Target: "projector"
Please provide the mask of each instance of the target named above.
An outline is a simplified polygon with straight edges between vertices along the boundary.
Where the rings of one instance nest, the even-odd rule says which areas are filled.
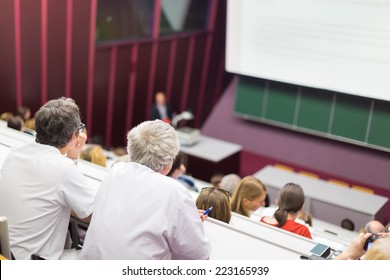
[[[192,128],[188,127],[183,127],[176,130],[178,135],[179,140],[182,146],[191,146],[198,142],[200,137],[200,131],[197,129]]]

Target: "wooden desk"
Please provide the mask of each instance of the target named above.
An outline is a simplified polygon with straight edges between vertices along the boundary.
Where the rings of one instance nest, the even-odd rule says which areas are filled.
[[[0,256],[0,260],[8,260],[8,259],[1,255]]]
[[[189,173],[194,177],[209,182],[212,175],[218,172],[225,173],[239,173],[240,163],[240,153],[242,149],[242,146],[232,143],[206,136],[201,135],[199,141],[195,144],[191,146],[181,146],[179,151],[189,156],[189,159],[187,168]]]
[[[357,230],[365,226],[368,221],[375,219],[384,222],[386,206],[388,199],[387,197],[361,192],[347,188],[340,187],[321,179],[311,178],[298,173],[285,171],[271,166],[267,166],[253,175],[261,180],[267,186],[271,201],[275,200],[280,189],[287,183],[291,182],[299,184],[303,189],[306,197],[305,204],[305,210],[311,212],[314,217],[340,226],[343,219],[347,218],[353,221]]]

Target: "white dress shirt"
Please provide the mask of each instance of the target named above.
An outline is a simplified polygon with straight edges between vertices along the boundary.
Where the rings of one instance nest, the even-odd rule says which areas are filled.
[[[136,163],[117,163],[110,171],[102,183],[96,197],[94,212],[85,240],[80,259],[209,259],[211,248],[205,236],[202,223],[193,199],[179,182],[154,171],[147,167]]]
[[[0,216],[5,216],[8,220],[11,250],[16,259],[30,259],[32,254],[35,253],[47,259],[60,259],[63,252],[70,216],[71,209],[82,219],[92,214],[94,200],[97,189],[88,185],[86,180],[73,161],[60,153],[59,149],[51,146],[34,143],[30,143],[22,146],[13,148],[3,164],[0,175]]]

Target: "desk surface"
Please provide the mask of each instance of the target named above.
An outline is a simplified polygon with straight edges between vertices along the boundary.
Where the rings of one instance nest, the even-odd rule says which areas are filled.
[[[298,173],[285,171],[269,165],[254,174],[254,176],[262,181],[267,186],[281,189],[286,183],[293,182],[300,185],[303,189],[306,197],[325,202],[329,204],[335,205],[355,211],[375,216],[376,213],[387,203],[388,199],[387,197],[362,192],[337,186],[321,179],[317,179],[302,175]]]
[[[242,150],[242,146],[240,145],[213,138],[207,136],[201,135],[199,141],[195,144],[191,146],[181,146],[180,149],[183,153],[200,158],[215,162],[218,162]]]

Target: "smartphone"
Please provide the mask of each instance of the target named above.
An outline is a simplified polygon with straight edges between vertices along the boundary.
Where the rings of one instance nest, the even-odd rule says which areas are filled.
[[[319,243],[309,252],[317,256],[323,257],[325,258],[329,256],[330,252],[330,247],[326,245]]]
[[[376,240],[381,237],[376,234],[372,234],[366,241],[363,247],[364,250],[366,251],[371,248],[371,247],[375,241]]]

